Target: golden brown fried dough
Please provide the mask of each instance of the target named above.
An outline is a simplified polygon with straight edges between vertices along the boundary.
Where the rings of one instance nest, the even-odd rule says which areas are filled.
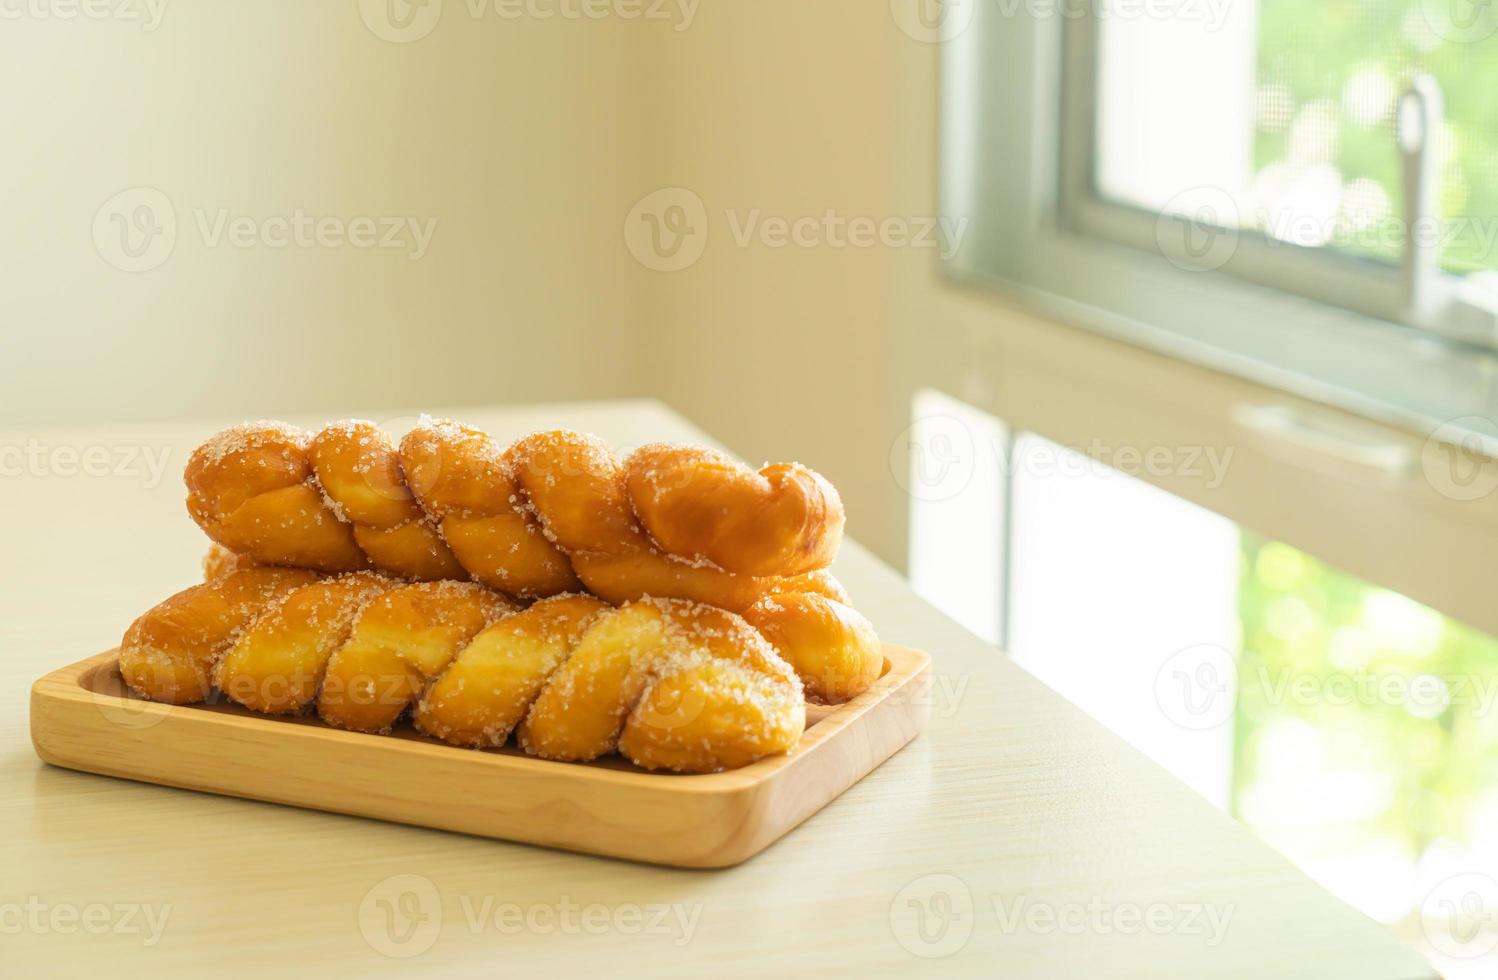
[[[625,463],[628,494],[642,525],[663,550],[690,559],[704,560],[733,573],[755,576],[791,576],[828,566],[836,555],[844,524],[843,505],[834,487],[814,471],[795,463],[770,465],[756,472],[718,451],[700,447],[653,444],[636,450]]]
[[[153,699],[181,702],[205,697],[210,666],[226,648],[215,675],[232,699],[261,712],[293,712],[315,700],[319,715],[330,724],[362,732],[387,732],[413,702],[418,728],[458,746],[491,747],[503,744],[514,730],[527,753],[558,760],[587,761],[618,750],[638,766],[688,772],[713,772],[793,750],[805,727],[802,682],[762,634],[732,612],[679,600],[646,600],[615,608],[587,595],[565,595],[543,600],[526,610],[475,583],[446,582],[401,584],[367,572],[320,580],[311,572],[254,567],[180,593],[140,619],[127,638],[121,664],[132,685]]]
[[[216,542],[256,562],[340,572],[370,568],[413,580],[471,579],[512,595],[535,598],[575,591],[583,585],[614,603],[652,596],[682,598],[742,610],[792,578],[824,568],[836,554],[845,518],[837,492],[822,477],[796,464],[776,464],[755,472],[710,449],[656,445],[637,450],[624,464],[597,438],[568,431],[539,432],[502,448],[488,433],[452,422],[423,420],[398,445],[371,422],[334,422],[315,435],[276,423],[252,423],[223,432],[195,452],[188,465],[189,512]]]
[[[371,422],[348,421],[329,424],[311,440],[308,452],[312,471],[339,518],[351,525],[355,542],[375,566],[394,576],[417,580],[462,579],[468,577],[428,514],[418,505],[407,486],[397,450],[389,436]]]
[[[884,662],[881,646],[872,625],[866,618],[845,603],[814,592],[792,592],[767,595],[743,613],[746,620],[759,630],[798,674],[810,699],[827,704],[842,704],[868,689],[879,678]]]
[[[384,592],[373,599],[361,610],[349,638],[329,659],[317,701],[318,715],[329,724],[357,731],[387,732],[410,705],[420,697],[430,680],[438,677],[475,635],[502,616],[519,608],[511,601],[475,583],[443,582],[413,584]]]
[[[215,542],[258,563],[308,568],[324,572],[356,571],[368,566],[368,560],[355,541],[351,527],[338,518],[315,483],[308,456],[311,437],[300,429],[273,422],[243,424],[218,434],[194,452],[185,469],[189,513]]]
[[[162,602],[137,619],[127,631],[120,645],[120,670],[125,681],[134,691],[152,700],[181,704],[203,702],[211,691],[211,675],[216,659],[263,613],[297,589],[318,579],[312,571],[256,567],[229,573],[217,580],[191,587]]]
[[[261,615],[239,638],[218,663],[214,682],[229,698],[253,710],[271,714],[298,712],[311,703],[317,695],[330,656],[347,641],[356,617],[370,600],[402,583],[371,573],[353,573],[298,588],[273,608]]]
[[[569,657],[580,638],[598,616],[612,607],[590,596],[566,595],[542,600],[524,611],[506,616],[476,636],[426,692],[413,717],[418,729],[457,746],[490,747],[503,745],[555,671]]]
[[[561,666],[553,672],[518,730],[520,745],[533,755],[570,761],[586,761],[617,750],[641,767],[706,772],[742,766],[759,758],[792,750],[805,727],[803,691],[792,670],[754,629],[732,612],[678,600],[652,600],[633,603],[600,616]]]

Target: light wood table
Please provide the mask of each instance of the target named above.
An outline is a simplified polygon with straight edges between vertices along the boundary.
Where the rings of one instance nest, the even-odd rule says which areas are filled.
[[[180,470],[191,448],[220,422],[0,435],[0,682],[0,976],[515,976],[907,974],[923,971],[995,977],[1414,978],[1431,971],[1385,930],[1327,894],[1264,844],[1003,657],[916,598],[900,578],[850,541],[836,570],[887,640],[929,649],[938,672],[932,726],[917,741],[782,841],[741,867],[715,873],[669,870],[158,787],[50,768],[37,761],[27,737],[27,688],[42,673],[112,646],[136,614],[194,580],[205,541],[183,512]],[[506,437],[544,426],[588,428],[619,446],[705,438],[678,416],[651,402],[462,411],[461,416]]]

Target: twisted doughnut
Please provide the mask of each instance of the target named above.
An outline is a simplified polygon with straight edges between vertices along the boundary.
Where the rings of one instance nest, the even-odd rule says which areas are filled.
[[[880,676],[884,662],[880,643],[870,622],[840,598],[811,591],[783,591],[764,596],[743,613],[745,620],[762,634],[795,669],[809,697],[824,704],[841,704],[866,691]]]
[[[303,586],[260,614],[238,638],[214,667],[214,684],[232,700],[258,711],[274,714],[298,712],[316,697],[329,657],[347,641],[356,615],[368,601],[398,584],[371,573],[355,573]]]
[[[507,598],[473,583],[439,582],[403,584],[367,572],[320,579],[309,571],[251,567],[179,593],[141,617],[127,635],[120,661],[129,686],[147,697],[181,703],[207,698],[210,674],[231,699],[263,713],[287,713],[314,704],[324,722],[358,731],[387,732],[412,704],[418,729],[457,746],[499,746],[515,731],[525,752],[546,758],[584,762],[616,750],[641,767],[703,772],[732,768],[794,748],[805,726],[805,703],[796,673],[748,623],[733,613],[677,600],[645,600],[616,609],[590,596],[556,595],[521,611]]]
[[[499,445],[486,433],[450,422],[434,422],[416,427],[401,442],[400,459],[410,489],[425,512],[440,523],[442,534],[461,566],[477,580],[494,588],[523,596],[548,596],[578,588],[578,583],[566,555],[545,535],[535,517],[517,506],[519,493]]]
[[[211,689],[211,672],[215,661],[255,619],[296,590],[317,580],[317,574],[304,570],[259,567],[230,572],[215,580],[185,589],[143,614],[127,630],[120,645],[120,670],[128,686],[151,700],[182,704],[204,701]]]
[[[845,519],[840,499],[833,486],[814,471],[795,463],[768,465],[756,473],[717,450],[652,443],[635,451],[626,462],[626,486],[642,525],[666,552],[704,559],[732,573],[757,576],[789,576],[825,567],[835,558]]]
[[[543,597],[577,589],[580,583],[612,602],[659,594],[743,610],[783,579],[825,567],[836,554],[844,521],[842,503],[831,484],[799,464],[776,464],[757,473],[710,449],[647,445],[621,464],[600,440],[572,432],[537,433],[503,450],[488,434],[455,423],[426,420],[396,445],[371,422],[336,422],[314,435],[276,422],[252,423],[221,432],[193,453],[186,470],[189,512],[214,541],[259,563],[306,567],[329,573],[374,569],[418,581],[465,577],[516,596]]]
[[[421,508],[408,490],[398,454],[388,434],[366,421],[331,424],[309,441],[307,452],[312,474],[336,516],[350,524],[354,542],[369,559],[369,563],[399,577],[421,580],[468,577],[439,531],[435,516]]]
[[[360,613],[349,640],[329,658],[317,702],[318,715],[329,724],[357,731],[387,732],[425,688],[429,680],[441,674],[461,649],[486,626],[518,608],[511,600],[475,584],[440,581],[406,586],[377,596]]]
[[[564,595],[542,600],[524,611],[504,618],[479,634],[427,690],[415,709],[414,722],[418,729],[457,746],[492,747],[503,745],[516,726],[523,720],[549,677],[569,656],[589,626],[610,606],[590,596]]]
[[[527,754],[564,761],[587,761],[617,751],[642,767],[700,773],[740,767],[762,757],[791,751],[805,727],[805,710],[801,688],[794,672],[752,627],[732,613],[679,600],[644,600],[615,609],[591,596],[563,595],[540,601],[528,609],[503,618],[476,636],[426,690],[414,712],[416,728],[453,744],[478,747],[502,746],[514,732]]]
[[[741,767],[762,756],[790,751],[806,726],[804,699],[795,673],[754,629],[734,613],[679,600],[642,600],[601,616],[544,684],[517,731],[520,745],[530,754],[553,759],[588,760],[616,750],[642,767],[698,772]]]

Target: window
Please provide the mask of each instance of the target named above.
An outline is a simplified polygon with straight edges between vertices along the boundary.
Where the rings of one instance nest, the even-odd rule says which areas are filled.
[[[1474,5],[1465,31],[1450,21],[1458,6],[1421,1],[1304,3],[1290,0],[1251,3],[1181,3],[1170,18],[1101,16],[1067,25],[1077,72],[1065,110],[1079,138],[1067,146],[1068,170],[1081,179],[1063,195],[1077,228],[1157,247],[1183,268],[1226,270],[1383,318],[1488,344],[1498,343],[1498,298],[1490,290],[1498,232],[1498,11]]]
[[[969,218],[972,232],[949,271],[962,280],[1005,283],[1034,304],[1073,322],[1425,433],[1459,418],[1498,416],[1498,358],[1479,349],[1498,344],[1498,6],[1464,0],[1190,0],[1016,3],[975,2],[971,25],[944,45],[943,208]],[[1498,426],[1476,424],[1472,431],[1491,450],[1498,449]]]

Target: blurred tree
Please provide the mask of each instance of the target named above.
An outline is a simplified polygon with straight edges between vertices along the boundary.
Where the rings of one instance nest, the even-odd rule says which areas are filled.
[[[1233,808],[1239,818],[1304,866],[1338,864],[1351,868],[1400,855],[1411,873],[1434,844],[1470,844],[1483,798],[1494,800],[1498,769],[1498,641],[1399,595],[1364,583],[1286,545],[1244,535],[1240,584],[1242,635],[1235,745]],[[1393,922],[1421,896],[1408,893],[1405,906],[1394,893],[1356,903]],[[1388,889],[1410,888],[1393,879]]]
[[[1416,73],[1431,73],[1442,86],[1446,104],[1444,207],[1444,265],[1454,273],[1498,268],[1498,18],[1492,3],[1470,3],[1467,23],[1459,0],[1261,0],[1259,20],[1257,125],[1255,147],[1254,224],[1279,237],[1316,245],[1276,227],[1292,215],[1335,213],[1333,224],[1314,237],[1369,258],[1397,262],[1401,253],[1403,198],[1395,137],[1397,100]]]

